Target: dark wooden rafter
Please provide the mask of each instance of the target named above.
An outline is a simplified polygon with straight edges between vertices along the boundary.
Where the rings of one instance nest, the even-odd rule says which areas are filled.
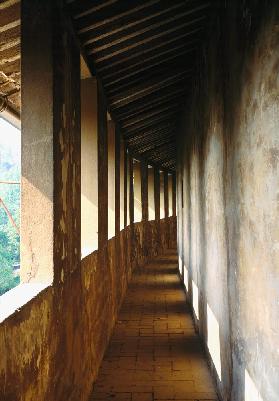
[[[156,152],[160,151],[165,148],[168,148],[174,144],[173,139],[175,138],[170,137],[164,142],[161,141],[163,140],[157,141],[157,145],[156,142],[156,141],[151,144],[148,150],[141,151],[138,149],[136,149],[136,153],[137,151],[140,155],[148,160],[152,157],[153,153]]]
[[[169,140],[174,140],[175,133],[174,129],[170,134],[170,132],[166,130],[164,135],[163,136],[160,132],[151,136],[143,137],[140,141],[136,142],[132,142],[127,141],[130,147],[139,151],[144,151],[149,149],[157,145]]]
[[[105,71],[112,68],[116,68],[120,65],[124,63],[145,57],[146,54],[150,54],[154,50],[159,49],[170,43],[176,42],[177,39],[189,38],[192,39],[202,28],[200,24],[199,26],[190,28],[185,30],[183,26],[178,29],[173,28],[167,32],[159,36],[150,38],[150,40],[143,41],[135,46],[128,46],[125,50],[112,53],[107,57],[103,56],[99,57],[88,51],[88,55],[94,56],[94,58],[96,61],[97,68],[101,71]]]
[[[129,19],[123,23],[113,28],[110,26],[106,28],[103,32],[99,32],[97,28],[91,30],[83,35],[82,34],[82,38],[85,44],[94,43],[103,44],[107,42],[113,38],[114,40],[122,37],[126,37],[130,30],[134,31],[146,27],[150,26],[157,20],[161,18],[165,15],[174,12],[178,13],[180,10],[180,8],[185,6],[185,0],[181,0],[172,3],[167,6],[163,8],[158,8],[158,4],[153,5],[153,13],[152,11],[152,7],[149,7],[148,13],[143,13],[142,15],[138,12],[133,19]]]
[[[185,16],[189,16],[191,13],[201,9],[201,6],[193,10],[187,10],[178,14],[175,14],[170,17],[160,21],[153,25],[143,29],[136,31],[131,31],[127,36],[117,39],[113,40],[111,39],[105,43],[101,45],[96,44],[90,51],[91,54],[98,54],[98,58],[110,58],[116,54],[121,53],[125,51],[129,48],[135,48],[143,43],[147,43],[152,40],[159,37],[167,35],[183,27],[190,26],[202,21],[206,17],[202,15],[194,19],[188,18],[189,21],[185,20]],[[135,42],[135,38],[138,38],[137,42]]]
[[[169,103],[164,106],[151,111],[142,113],[135,117],[129,119],[122,123],[121,126],[124,129],[128,129],[136,124],[141,122],[145,122],[151,118],[152,118],[161,114],[168,112],[173,109],[176,111],[179,109],[179,102],[177,101],[178,102]]]
[[[134,101],[160,91],[160,90],[174,85],[179,83],[181,85],[185,84],[185,80],[190,78],[190,74],[182,70],[178,71],[170,75],[158,77],[147,82],[144,82],[136,86],[132,89],[126,90],[116,95],[110,97],[111,105],[114,108],[124,106]]]
[[[119,111],[116,113],[118,121],[122,122],[141,114],[144,112],[149,111],[155,110],[173,102],[180,102],[182,105],[187,92],[183,87],[176,89],[173,93],[171,92],[167,93],[163,96],[157,97],[156,96],[154,100],[150,100],[143,103],[139,102],[125,108],[125,111],[121,113]]]
[[[179,110],[175,110],[173,111],[169,111],[169,112],[155,118],[154,117],[149,120],[136,124],[135,125],[132,129],[127,130],[122,130],[123,134],[125,138],[133,136],[133,134],[141,130],[142,132],[147,128],[149,128],[156,127],[157,123],[168,122],[177,120],[176,119],[178,113],[179,115]]]

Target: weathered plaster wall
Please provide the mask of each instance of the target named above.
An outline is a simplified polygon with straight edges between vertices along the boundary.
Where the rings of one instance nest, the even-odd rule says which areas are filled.
[[[119,237],[115,237],[108,241],[108,255],[99,259],[98,250],[82,259],[81,266],[66,277],[63,283],[56,283],[42,292],[35,298],[3,322],[0,326],[0,401],[87,401],[114,324],[132,271],[146,261],[143,249],[143,223],[137,223],[122,230]],[[147,222],[148,230],[153,248],[149,247],[149,258],[162,251],[160,244],[156,242],[157,232],[155,222]],[[169,218],[173,241],[176,237],[176,226],[175,218]],[[160,230],[163,242],[166,225],[165,221]],[[121,252],[116,253],[116,243],[119,239]],[[107,260],[106,264],[98,265],[98,260]]]
[[[278,195],[279,167],[279,1],[261,2],[251,1],[227,2],[220,19],[215,20],[209,36],[210,40],[203,52],[193,90],[193,97],[184,114],[179,141],[179,159],[177,187],[179,254],[184,283],[193,306],[196,323],[208,349],[219,390],[224,400],[239,401],[277,401],[279,397],[279,302],[278,298],[279,282],[279,199]]]

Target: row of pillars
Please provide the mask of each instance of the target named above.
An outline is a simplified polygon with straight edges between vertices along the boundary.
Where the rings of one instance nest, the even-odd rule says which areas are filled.
[[[22,112],[21,116],[22,132],[22,193],[21,216],[21,282],[63,282],[67,276],[80,265],[81,245],[81,140],[80,136],[81,124],[80,97],[80,50],[69,21],[64,13],[62,1],[43,2],[30,0],[21,0],[21,34]],[[98,131],[98,247],[101,251],[107,246],[108,236],[108,156],[107,103],[101,81],[97,78],[98,93],[97,97],[98,105],[97,121]],[[127,226],[127,211],[129,207],[130,225],[134,220],[133,158],[125,151],[124,164],[124,225]],[[120,130],[116,124],[115,173],[115,236],[120,233]],[[148,221],[148,165],[142,160],[141,167],[142,214],[143,221]],[[160,177],[159,169],[154,167],[155,219],[160,220]],[[165,216],[168,216],[168,172],[164,177]],[[173,207],[175,216],[175,179],[173,179]],[[127,188],[129,184],[129,199],[127,199]]]

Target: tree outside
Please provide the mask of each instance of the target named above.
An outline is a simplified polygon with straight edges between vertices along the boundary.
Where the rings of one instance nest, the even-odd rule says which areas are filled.
[[[16,184],[9,184],[12,182],[20,182],[21,171],[20,170],[20,148],[21,144],[20,131],[1,117],[0,118],[0,296],[9,290],[19,284],[20,248],[20,237],[15,226],[19,227],[20,221],[20,185]]]

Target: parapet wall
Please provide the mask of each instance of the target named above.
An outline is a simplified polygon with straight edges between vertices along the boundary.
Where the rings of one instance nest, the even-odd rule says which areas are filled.
[[[176,245],[176,217],[170,217],[163,220],[137,223],[122,230],[119,236],[108,241],[106,249],[92,253],[82,260],[80,269],[74,270],[63,283],[48,287],[35,298],[0,324],[0,401],[88,401],[96,375],[115,323],[120,306],[133,270],[142,265],[168,247]]]

